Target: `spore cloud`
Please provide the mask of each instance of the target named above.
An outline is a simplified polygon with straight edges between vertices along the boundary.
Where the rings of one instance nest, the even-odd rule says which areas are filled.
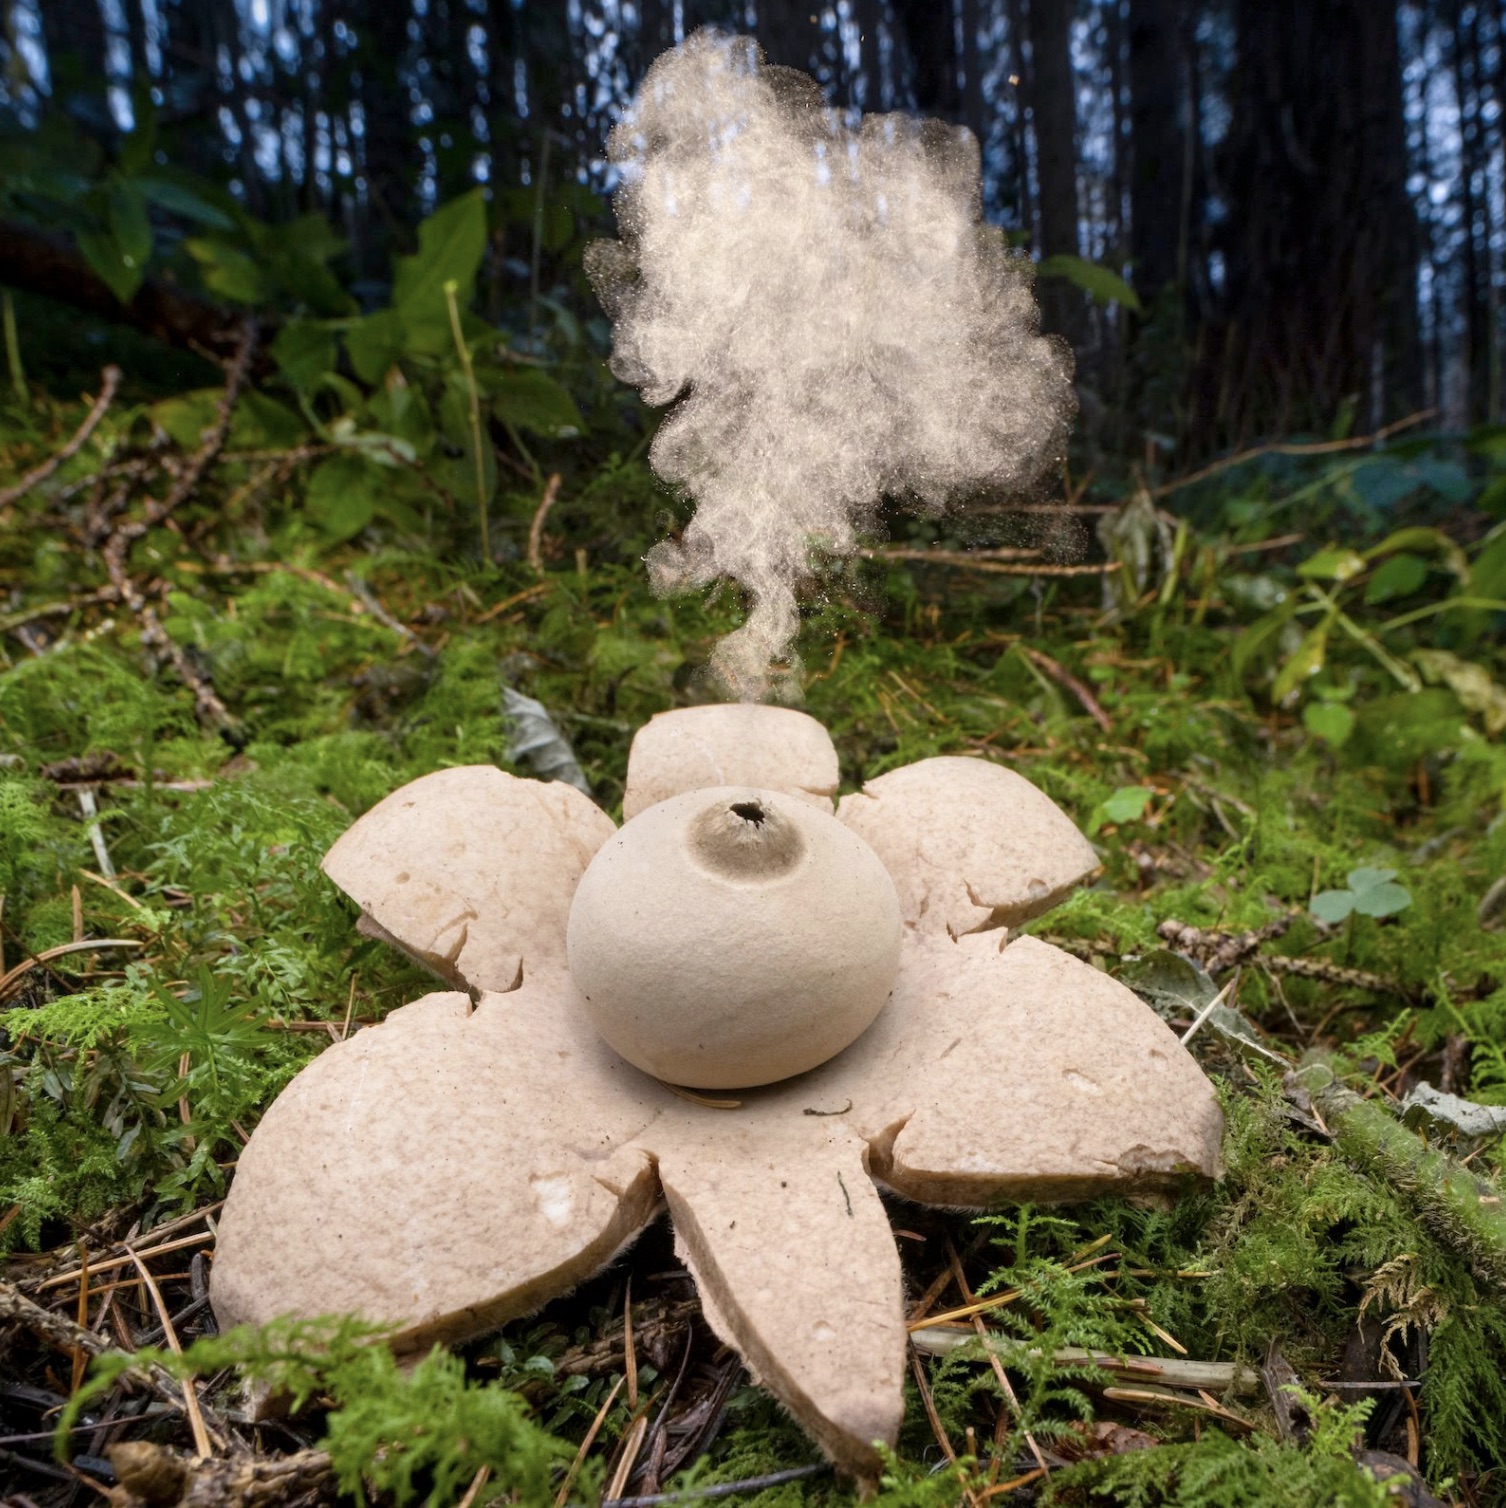
[[[655,589],[667,592],[730,577],[747,589],[748,621],[719,645],[712,662],[732,694],[746,701],[767,696],[799,630],[798,592],[822,553],[847,554],[881,497],[901,496],[934,511],[980,491],[1029,489],[1060,459],[1073,407],[1070,352],[1061,341],[1039,335],[1029,259],[1008,249],[1002,231],[980,220],[978,144],[966,129],[900,115],[868,116],[852,130],[803,74],[769,66],[752,40],[705,29],[656,61],[608,145],[623,180],[615,204],[622,240],[590,247],[587,267],[614,323],[613,371],[653,405],[673,404],[649,455],[657,474],[694,498],[695,512],[680,541],[660,543],[647,557]]]

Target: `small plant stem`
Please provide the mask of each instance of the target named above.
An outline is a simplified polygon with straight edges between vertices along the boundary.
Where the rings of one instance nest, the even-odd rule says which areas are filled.
[[[547,126],[542,135],[539,166],[535,189],[530,268],[529,337],[532,343],[536,333],[539,296],[541,255],[543,239],[546,186],[551,143]]]
[[[23,367],[17,330],[12,292],[8,288],[0,291],[0,322],[3,322],[4,339],[7,362],[12,388],[17,400],[24,405],[30,403],[30,394]]]
[[[462,330],[457,295],[457,282],[448,279],[444,288],[453,336],[467,386],[481,553],[488,565],[492,563],[489,536],[489,526],[482,445],[483,441],[479,396],[470,354]]]

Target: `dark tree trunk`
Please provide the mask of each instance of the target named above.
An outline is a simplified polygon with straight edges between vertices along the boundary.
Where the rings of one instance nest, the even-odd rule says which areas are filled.
[[[1461,157],[1460,202],[1463,225],[1462,269],[1467,347],[1465,363],[1469,376],[1467,418],[1473,423],[1488,413],[1490,337],[1489,332],[1489,217],[1487,184],[1488,154],[1484,134],[1478,7],[1471,7],[1467,16],[1462,0],[1451,0],[1450,11],[1453,75],[1459,112]]]
[[[1180,105],[1182,96],[1178,30],[1183,0],[1129,0],[1128,65],[1130,92],[1130,150],[1131,252],[1134,286],[1147,309],[1165,287],[1178,280],[1182,227],[1185,142]]]
[[[1077,174],[1075,78],[1069,45],[1073,8],[1070,0],[1031,0],[1029,13],[1032,65],[1029,96],[1036,137],[1039,189],[1040,250],[1044,256],[1080,255]],[[1085,335],[1084,295],[1073,285],[1052,279],[1042,286],[1041,299],[1044,326],[1079,346]]]
[[[133,85],[140,86],[151,80],[151,71],[148,57],[146,16],[143,0],[128,0],[124,7],[128,30],[128,39]]]
[[[895,0],[894,9],[910,58],[915,107],[921,114],[956,121],[960,119],[962,99],[958,81],[958,64],[953,0]]]
[[[379,275],[390,259],[378,249],[382,242],[403,236],[402,226],[412,217],[412,192],[419,165],[407,78],[410,48],[408,26],[411,10],[408,0],[365,0],[359,32],[359,102],[364,122],[362,173],[371,202],[364,238],[364,271]]]
[[[661,53],[673,45],[672,7],[667,0],[639,0],[640,27],[630,55],[632,60],[632,82],[635,90],[647,70]]]
[[[1412,406],[1417,368],[1413,285],[1417,260],[1416,222],[1408,191],[1395,8],[1369,0],[1235,0],[1239,63],[1232,78],[1232,129],[1223,164],[1229,218],[1221,240],[1226,262],[1226,308],[1212,352],[1217,367],[1204,373],[1198,390],[1223,393],[1205,437],[1224,443],[1253,433],[1327,428],[1342,410],[1378,388],[1387,414]]]
[[[1029,43],[1025,21],[1023,0],[1007,0],[1007,31],[1011,70],[1014,108],[1011,121],[1011,130],[1020,226],[1034,245],[1037,235],[1030,146],[1029,105],[1031,94]]]
[[[97,126],[108,127],[109,118],[104,105],[106,81],[106,33],[98,0],[46,0],[37,8],[41,19],[43,37],[56,92],[66,99],[71,109]]]
[[[882,0],[859,0],[861,79],[861,102],[863,110],[869,114],[883,110],[882,56],[880,46],[880,28],[884,15]]]
[[[961,120],[982,143],[986,142],[989,130],[990,102],[985,99],[983,91],[983,76],[984,66],[979,47],[980,0],[960,0],[961,62],[962,85]]]
[[[806,71],[810,70],[820,42],[820,33],[814,23],[813,7],[805,0],[758,0],[755,36],[770,63]]]

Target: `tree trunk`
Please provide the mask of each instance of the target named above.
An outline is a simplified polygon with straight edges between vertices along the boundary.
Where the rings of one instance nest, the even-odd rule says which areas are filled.
[[[814,22],[816,18],[808,0],[758,0],[755,36],[771,64],[807,71],[811,69],[820,41],[820,33]]]
[[[1488,160],[1483,125],[1478,9],[1472,7],[1467,18],[1462,0],[1451,0],[1450,15],[1453,78],[1459,114],[1461,162],[1460,197],[1463,236],[1462,257],[1463,300],[1466,328],[1465,366],[1469,377],[1466,413],[1470,422],[1478,421],[1488,410],[1490,337],[1488,323],[1489,216],[1486,178]]]
[[[371,201],[363,241],[365,274],[380,276],[389,263],[393,240],[402,237],[404,224],[414,217],[412,193],[419,166],[406,74],[410,50],[408,27],[411,7],[407,0],[364,0],[359,33],[359,103],[365,125],[360,168]]]
[[[1209,421],[1205,439],[1224,444],[1257,432],[1324,431],[1375,388],[1388,415],[1412,406],[1418,362],[1413,287],[1417,262],[1417,225],[1409,196],[1395,8],[1372,0],[1235,0],[1238,64],[1232,79],[1232,131],[1225,151],[1223,181],[1230,215],[1220,240],[1226,263],[1225,313],[1199,391],[1225,394]]]
[[[1023,0],[1007,0],[1007,21],[1014,108],[1011,121],[1011,130],[1020,226],[1034,245],[1037,238],[1030,144],[1029,107],[1031,96],[1029,42],[1026,29]]]
[[[894,8],[911,62],[911,73],[915,107],[921,114],[953,121],[960,120],[962,101],[958,78],[958,65],[953,0],[895,0]]]
[[[75,109],[86,100],[94,103],[88,115],[98,117],[97,124],[103,126],[109,121],[104,102],[106,83],[106,33],[98,0],[44,0],[38,8],[55,98],[68,98]]]
[[[1075,80],[1070,48],[1073,7],[1070,0],[1031,0],[1029,15],[1032,63],[1030,102],[1036,140],[1039,188],[1040,250],[1045,257],[1080,254],[1076,135]],[[1086,323],[1083,294],[1074,285],[1051,279],[1040,290],[1044,328],[1066,337],[1076,348],[1083,343]]]
[[[1183,0],[1129,0],[1128,67],[1130,90],[1130,154],[1131,252],[1134,288],[1148,309],[1163,289],[1178,279],[1185,141],[1180,106],[1183,95],[1177,32]]]

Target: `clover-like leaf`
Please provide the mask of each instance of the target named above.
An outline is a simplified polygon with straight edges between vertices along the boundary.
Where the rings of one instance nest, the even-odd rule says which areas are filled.
[[[1364,915],[1380,918],[1398,913],[1410,905],[1412,900],[1410,892],[1396,881],[1396,871],[1387,869],[1361,868],[1350,872],[1348,879],[1350,888],[1354,894],[1354,909]]]
[[[1310,904],[1310,911],[1321,921],[1333,925],[1343,922],[1355,911],[1355,893],[1348,889],[1335,889],[1321,892],[1314,896]]]

